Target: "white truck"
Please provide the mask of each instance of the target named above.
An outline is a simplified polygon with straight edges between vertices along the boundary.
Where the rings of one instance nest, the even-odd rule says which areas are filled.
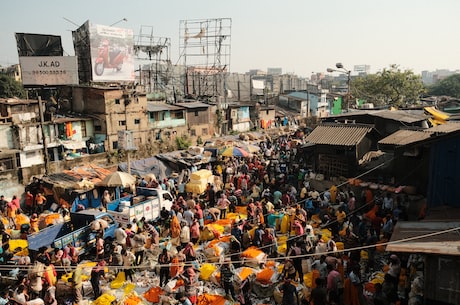
[[[167,191],[143,187],[136,187],[136,196],[124,197],[110,202],[107,206],[107,212],[113,216],[114,220],[121,224],[125,227],[128,223],[132,223],[134,220],[138,220],[144,217],[146,221],[159,219],[161,210],[164,206],[169,212],[173,204],[174,199],[172,195]]]

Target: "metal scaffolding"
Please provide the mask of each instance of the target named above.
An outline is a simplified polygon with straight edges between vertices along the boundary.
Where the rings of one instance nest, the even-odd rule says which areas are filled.
[[[171,39],[166,37],[155,37],[153,34],[153,27],[142,25],[138,36],[135,36],[134,54],[137,60],[144,64],[140,64],[138,70],[140,84],[145,86],[147,93],[157,93],[161,97],[168,92],[168,85],[170,85],[172,69],[170,57],[171,49]]]
[[[184,92],[186,96],[192,96],[199,99],[210,99],[219,100],[219,97],[225,97],[226,89],[225,81],[226,75],[230,70],[231,32],[231,18],[219,18],[217,19],[191,20],[180,20],[180,47],[181,55],[185,69],[185,77]]]

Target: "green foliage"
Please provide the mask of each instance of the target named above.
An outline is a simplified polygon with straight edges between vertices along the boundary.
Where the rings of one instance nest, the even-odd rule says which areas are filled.
[[[189,148],[190,145],[191,147],[191,140],[188,136],[184,135],[183,135],[179,137],[176,137],[176,144],[178,149],[181,150],[185,150]]]
[[[0,98],[14,98],[12,97],[25,98],[26,94],[24,89],[20,83],[16,81],[11,77],[7,75],[3,74],[0,74]]]
[[[410,70],[406,70],[402,71],[397,65],[390,65],[389,69],[384,69],[380,72],[362,77],[355,78],[352,82],[352,94],[354,98],[363,99],[378,106],[380,105],[397,106],[412,104],[416,103],[419,99],[421,95],[425,93],[426,89],[423,84],[420,76],[416,75]]]
[[[460,74],[454,74],[442,80],[436,84],[429,88],[429,94],[432,95],[442,96],[443,95],[458,98],[460,98]]]

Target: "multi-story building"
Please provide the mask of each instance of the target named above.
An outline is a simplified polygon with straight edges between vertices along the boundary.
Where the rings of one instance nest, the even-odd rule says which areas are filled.
[[[46,162],[50,162],[77,158],[90,153],[87,143],[93,136],[94,129],[91,118],[85,117],[69,117],[52,115],[47,109],[46,103],[35,100],[5,99],[0,99],[0,137],[6,141],[0,141],[0,149],[3,153],[0,159],[3,174],[9,171],[15,172],[15,177],[20,181],[27,181],[31,176],[44,174],[42,169],[47,170]]]
[[[111,151],[119,148],[119,131],[131,131],[133,136],[134,146],[140,146],[145,144],[151,139],[155,137],[148,128],[147,105],[147,94],[126,89],[120,86],[112,87],[81,87],[74,87],[73,91],[72,110],[74,112],[89,115],[94,119],[94,143],[99,144],[104,143],[105,151]]]

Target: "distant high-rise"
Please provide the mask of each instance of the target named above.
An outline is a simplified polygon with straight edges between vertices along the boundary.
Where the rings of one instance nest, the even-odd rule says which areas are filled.
[[[282,68],[267,68],[267,74],[270,75],[282,75]]]
[[[370,72],[370,65],[354,65],[354,67],[353,71],[358,73],[359,74],[369,74]]]
[[[452,71],[445,69],[438,69],[434,71],[429,71],[425,70],[421,72],[422,82],[427,85],[429,85],[434,84],[443,79],[454,74],[460,73],[460,70]]]

